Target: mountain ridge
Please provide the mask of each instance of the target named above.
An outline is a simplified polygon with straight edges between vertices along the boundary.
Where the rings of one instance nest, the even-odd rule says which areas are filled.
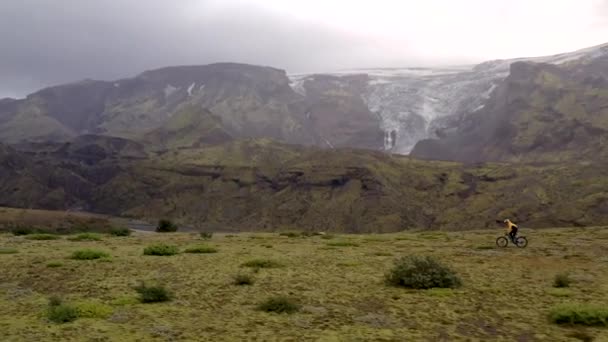
[[[608,131],[608,54],[588,61],[559,65],[523,62],[512,63],[510,74],[491,96],[486,107],[462,120],[456,130],[436,140],[424,140],[418,143],[412,152],[413,156],[428,159],[458,160],[467,162],[484,161],[558,161],[608,159],[608,146],[603,141]]]
[[[477,65],[439,68],[374,69],[310,75],[290,75],[281,69],[234,63],[218,63],[205,66],[175,66],[145,71],[133,77],[112,81],[87,80],[43,89],[21,100],[5,99],[0,101],[0,141],[13,144],[27,140],[35,142],[52,141],[66,142],[82,134],[109,135],[144,142],[147,134],[159,129],[185,106],[198,105],[222,120],[222,129],[235,139],[268,137],[283,142],[331,148],[363,148],[407,155],[420,140],[436,138],[453,130],[468,116],[483,108],[492,93],[509,74],[509,65],[519,61],[546,62],[568,64],[575,62],[584,64],[608,53],[608,44],[553,56],[489,61]],[[313,96],[306,91],[304,84],[311,88]]]
[[[49,154],[23,154],[13,149],[0,146],[0,189],[3,193],[1,206],[84,211],[154,221],[161,218],[170,218],[181,223],[208,229],[269,231],[284,229],[317,230],[354,233],[389,232],[413,229],[437,229],[462,230],[494,227],[494,218],[510,217],[528,227],[589,226],[608,224],[608,195],[604,190],[608,179],[603,171],[607,166],[605,162],[536,165],[488,163],[466,165],[452,162],[425,161],[373,151],[345,149],[340,151],[292,145],[257,139],[230,142],[203,148],[190,148],[150,154],[141,158],[127,158],[121,149],[108,149],[104,157],[90,162],[92,154],[83,154],[78,147]]]

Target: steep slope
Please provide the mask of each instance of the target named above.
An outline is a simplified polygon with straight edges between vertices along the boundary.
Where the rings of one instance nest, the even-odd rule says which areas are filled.
[[[143,145],[136,142],[121,138],[92,135],[82,135],[64,144],[53,152],[53,155],[62,159],[69,159],[81,161],[91,165],[107,159],[140,159],[148,157]]]
[[[222,63],[204,66],[172,67],[145,72],[134,78],[113,82],[87,81],[44,89],[21,100],[3,100],[0,104],[0,141],[11,144],[41,141],[63,142],[83,134],[107,135],[148,142],[159,142],[161,148],[173,145],[170,141],[186,131],[187,137],[180,137],[175,146],[189,147],[188,143],[198,144],[235,138],[269,138],[295,144],[327,146],[325,123],[331,120],[338,129],[329,134],[336,142],[336,146],[344,146],[378,148],[382,144],[378,121],[365,107],[360,97],[347,96],[331,99],[325,94],[321,105],[294,92],[284,71],[272,68],[238,64]],[[216,127],[217,136],[208,137],[209,124]],[[318,120],[311,122],[311,111]],[[152,139],[155,133],[162,135],[156,139]]]
[[[347,71],[331,74],[337,76],[347,76],[366,74],[369,82],[361,90],[360,95],[365,101],[370,111],[378,115],[381,121],[380,126],[385,136],[383,149],[397,154],[409,154],[418,141],[430,138],[436,138],[455,129],[465,117],[482,109],[490,96],[509,74],[511,64],[519,62],[529,62],[562,65],[578,62],[586,63],[608,55],[608,43],[570,53],[544,57],[489,61],[478,65],[437,68],[414,68],[366,69]],[[316,75],[292,75],[291,78],[294,89],[304,92],[303,85]]]
[[[383,134],[380,128],[380,118],[369,110],[361,95],[369,81],[368,75],[355,75],[339,77],[328,75],[315,75],[304,80],[299,89],[306,97],[306,117],[313,131],[331,148],[342,148],[346,147],[378,150],[382,149]]]
[[[81,177],[66,169],[54,162],[36,162],[5,145],[0,144],[0,194],[0,206],[11,206],[25,208],[38,207],[52,209],[66,209],[80,204],[78,198],[86,198],[92,191],[90,184]]]
[[[234,139],[269,138],[288,143],[328,147],[344,147],[387,150],[394,153],[408,154],[418,141],[450,134],[472,115],[483,109],[488,99],[509,74],[511,64],[521,62],[545,63],[557,65],[586,64],[608,55],[608,44],[569,53],[546,57],[491,61],[477,65],[442,68],[411,68],[355,70],[323,75],[292,75],[289,79],[284,71],[272,68],[228,63],[199,66],[172,67],[144,72],[136,77],[113,82],[87,81],[44,89],[21,100],[0,100],[0,141],[10,144],[47,141],[64,142],[83,134],[108,135],[151,143],[150,132],[167,135],[159,139],[161,144],[150,149],[161,149],[171,145],[170,141],[185,128],[189,137],[176,143],[181,147],[190,140],[195,144],[206,141],[206,129],[202,129],[201,137],[195,137],[198,128],[186,128],[189,124],[196,126],[207,120],[209,113],[221,121],[221,129]],[[202,118],[190,116],[191,122],[171,119],[185,107],[199,107]],[[177,123],[180,130],[172,130]]]
[[[456,131],[440,140],[420,141],[412,153],[413,156],[424,158],[469,161],[501,160],[506,161],[566,161],[576,159],[594,160],[600,158],[608,158],[608,146],[606,140],[608,132],[608,55],[600,58],[573,62],[560,66],[519,62],[512,65],[510,74],[505,81],[495,92],[484,108],[463,120]]]
[[[266,140],[234,141],[210,147],[168,151],[146,159],[107,158],[90,165],[68,155],[64,158],[53,155],[39,156],[30,161],[12,151],[3,153],[0,187],[4,195],[1,204],[6,206],[58,209],[78,208],[94,212],[154,220],[168,217],[183,223],[210,229],[260,230],[295,229],[352,232],[388,232],[409,229],[470,229],[493,227],[495,218],[511,217],[528,227],[608,225],[608,177],[604,171],[606,163],[576,163],[542,166],[491,164],[465,166],[457,163],[420,161],[404,157],[393,157],[382,153],[357,150],[334,151],[286,145]]]
[[[178,110],[166,123],[160,127],[146,134],[143,140],[156,148],[167,149],[190,147],[199,147],[203,145],[219,144],[233,140],[232,136],[223,127],[221,119],[202,107],[190,105]]]

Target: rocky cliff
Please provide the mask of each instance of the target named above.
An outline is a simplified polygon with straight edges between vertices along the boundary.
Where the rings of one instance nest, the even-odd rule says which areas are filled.
[[[575,61],[559,66],[541,63],[519,62],[512,64],[509,76],[499,86],[488,101],[483,109],[464,118],[459,122],[456,130],[438,140],[430,140],[419,142],[411,155],[423,158],[468,161],[541,161],[550,162],[604,159],[608,157],[608,79],[605,74],[608,69],[608,55],[589,60]]]

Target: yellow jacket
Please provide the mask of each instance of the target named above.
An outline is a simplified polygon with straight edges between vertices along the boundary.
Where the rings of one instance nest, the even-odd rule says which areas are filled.
[[[504,222],[506,226],[507,233],[511,233],[511,232],[513,228],[517,228],[519,227],[508,219],[507,218]]]

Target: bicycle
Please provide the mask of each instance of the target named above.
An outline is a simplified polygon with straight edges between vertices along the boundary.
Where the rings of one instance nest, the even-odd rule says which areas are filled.
[[[505,233],[505,236],[498,237],[496,240],[496,245],[503,248],[507,247],[510,241],[519,248],[524,248],[528,245],[528,241],[525,236],[516,236],[515,238],[511,238],[511,236],[507,233]]]

